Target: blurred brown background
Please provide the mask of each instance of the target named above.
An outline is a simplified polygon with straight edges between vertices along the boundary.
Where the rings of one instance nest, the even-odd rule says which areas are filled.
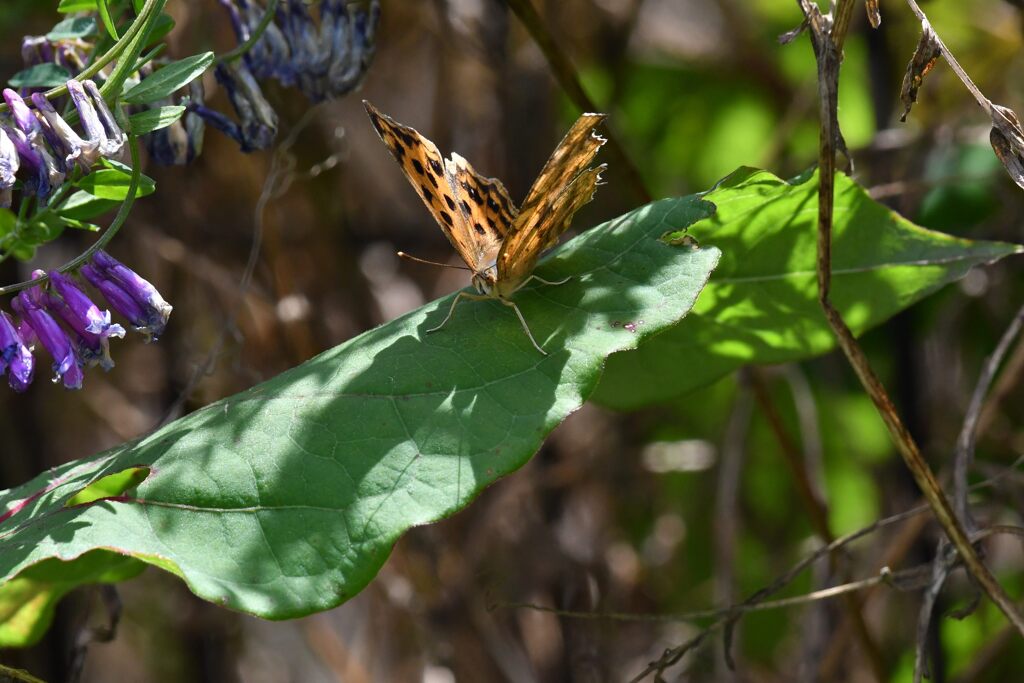
[[[83,681],[587,681],[628,679],[664,651],[697,633],[690,623],[571,619],[503,603],[624,612],[680,612],[726,604],[769,582],[808,550],[811,536],[779,464],[778,447],[743,383],[731,377],[700,393],[638,414],[620,416],[589,405],[564,423],[532,461],[452,519],[407,533],[374,583],[337,610],[290,622],[267,623],[198,601],[177,579],[154,569],[119,587],[125,610],[114,642],[89,647]],[[0,390],[1,484],[11,487],[56,464],[98,452],[226,395],[246,388],[420,304],[468,284],[464,273],[399,262],[394,250],[455,263],[456,257],[376,136],[359,101],[363,98],[504,181],[517,201],[577,113],[553,80],[542,53],[499,0],[384,0],[377,54],[362,91],[312,110],[299,93],[268,84],[266,92],[283,120],[279,143],[296,134],[289,148],[243,156],[229,139],[208,130],[203,155],[187,168],[146,167],[159,189],[138,206],[109,251],[155,283],[175,308],[166,336],[150,346],[133,337],[115,344],[113,372],[89,371],[82,392],[66,392],[40,377],[25,396]],[[774,38],[800,21],[796,3],[767,0],[534,0],[559,45],[568,53],[655,197],[700,191],[741,164],[765,166],[785,178],[812,165],[817,153],[814,63],[805,37],[784,48]],[[860,12],[847,49],[840,103],[845,134],[859,164],[858,180],[917,222],[970,237],[1022,241],[1020,192],[1004,177],[987,146],[985,119],[940,63],[907,125],[896,124],[898,88],[919,30],[903,4],[885,3],[882,30],[870,33]],[[972,277],[870,334],[867,343],[917,435],[933,455],[948,453],[979,365],[1023,297],[1018,262],[1012,259]],[[795,434],[802,416],[791,395],[817,400],[828,489],[844,532],[914,503],[915,491],[841,358],[832,357],[766,375]],[[840,635],[838,612],[826,607],[755,615],[742,622],[734,647],[741,673],[725,670],[719,639],[674,673],[684,680],[815,681],[811,654],[835,657],[829,680],[873,681],[864,651]],[[1011,2],[924,3],[940,32],[987,95],[1022,112],[1021,16]],[[81,589],[61,603],[54,627],[39,646],[3,657],[50,681],[65,680],[75,640],[105,617],[97,589]],[[917,597],[885,591],[864,610],[893,680],[908,680]],[[999,642],[1000,617],[984,611],[965,635],[954,635],[945,674],[963,674],[988,645],[994,650],[984,681],[1022,671],[1019,642]],[[229,24],[214,0],[174,0],[170,55],[233,47]],[[24,1],[3,3],[0,66],[7,75],[20,69],[19,36],[47,31],[57,19],[53,4]],[[640,204],[621,168],[612,165],[596,198],[573,222],[582,230]],[[1018,389],[1013,390],[982,444],[1002,463],[1024,448]],[[31,268],[63,264],[92,241],[92,235],[69,234],[41,251],[36,263],[0,265],[3,282],[22,280]],[[851,564],[857,576],[875,574],[892,535],[872,536]],[[240,284],[259,225],[256,208],[263,198],[261,246],[250,286]],[[724,484],[721,464],[730,449],[748,453],[744,464]],[[922,561],[935,544],[927,529],[905,562]],[[1018,545],[991,561],[1002,569],[1023,566]],[[208,74],[208,101],[227,107]],[[736,514],[715,512],[737,495]]]

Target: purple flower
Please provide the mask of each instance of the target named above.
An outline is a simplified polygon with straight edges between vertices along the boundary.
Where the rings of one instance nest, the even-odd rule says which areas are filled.
[[[330,57],[330,50],[322,50],[316,27],[303,0],[285,0],[281,3],[282,29],[290,48],[292,69],[298,79],[298,85],[307,96],[317,90],[317,85],[327,73]]]
[[[40,132],[40,123],[19,94],[10,88],[3,89],[3,96],[11,111],[16,124],[31,140],[34,136]]]
[[[27,172],[28,177],[24,177],[24,191],[28,194],[35,194],[40,197],[46,197],[50,191],[50,178],[46,162],[40,151],[31,144],[25,134],[19,129],[0,126],[1,130],[6,134],[13,144],[18,154],[21,165]]]
[[[57,271],[50,271],[49,277],[56,294],[50,293],[47,299],[47,308],[57,314],[78,336],[77,348],[80,360],[87,366],[98,364],[107,371],[115,365],[109,353],[109,337],[123,338],[125,334],[124,328],[120,325],[111,322],[110,312],[99,309],[73,279]]]
[[[172,308],[163,298],[153,285],[103,251],[100,251],[93,255],[92,265],[83,267],[81,271],[83,276],[102,293],[111,306],[130,321],[134,329],[146,335],[148,342],[158,338],[166,327]]]
[[[70,38],[51,40],[45,35],[40,36],[25,36],[22,41],[21,53],[23,61],[26,67],[47,63],[54,64],[62,68],[70,75],[78,74],[85,69],[88,59],[85,53],[93,48],[91,44],[79,38]],[[29,87],[28,91],[37,90]]]
[[[292,49],[284,32],[272,21],[266,28],[260,38],[244,58],[256,77],[261,79],[274,78],[287,88],[295,84],[296,77],[294,69],[291,64]],[[246,37],[238,42],[244,42],[250,35],[249,31],[259,24],[265,10],[254,3],[248,3],[242,0],[241,4],[247,24]]]
[[[22,40],[21,53],[23,61],[26,66],[33,66],[39,64],[53,61],[53,51],[50,43],[45,36],[24,36]]]
[[[225,62],[218,65],[215,70],[215,78],[225,89],[239,119],[241,136],[241,147],[244,152],[266,149],[270,146],[276,136],[278,125],[277,115],[265,98],[253,74],[245,64],[240,62]],[[207,119],[213,126],[218,124],[212,119]],[[203,109],[196,112],[201,114]]]
[[[66,87],[77,110],[87,137],[87,142],[95,151],[91,157],[86,152],[85,160],[90,167],[99,157],[119,157],[127,138],[117,125],[111,113],[94,83],[88,81],[81,83],[75,80],[69,80]]]
[[[80,271],[81,275],[101,293],[113,309],[133,323],[144,319],[143,309],[128,292],[123,289],[116,281],[109,279],[101,269],[87,264],[83,266]]]
[[[61,41],[56,47],[55,63],[63,67],[72,74],[77,74],[83,71],[86,67],[88,60],[77,47],[74,43]]]
[[[121,156],[123,148],[127,141],[127,136],[121,129],[99,90],[92,80],[86,80],[82,84],[94,103],[104,130],[106,143],[100,145],[103,156],[110,158],[115,158]]]
[[[293,46],[290,34],[294,30],[290,27],[292,16],[289,6],[290,0],[285,0],[278,7],[274,20],[267,24],[259,38],[243,57],[245,63],[257,79],[274,78],[287,88],[295,85],[297,75],[293,63],[298,53],[303,48]],[[228,11],[239,45],[248,40],[263,18],[267,10],[259,3],[246,0],[219,0],[220,4]],[[305,13],[308,21],[308,14],[303,6],[300,10]]]
[[[99,145],[98,141],[82,139],[56,111],[50,102],[40,93],[32,93],[31,98],[46,123],[43,127],[44,134],[51,145],[58,154],[65,154],[65,164],[70,169],[77,161],[86,172],[100,156]]]
[[[44,309],[45,301],[45,294],[40,287],[34,287],[19,293],[12,303],[14,309],[33,332],[41,344],[54,359],[53,369],[55,374],[54,382],[62,380],[67,389],[81,389],[83,374],[70,338],[53,317]]]
[[[32,147],[39,156],[42,161],[44,171],[46,175],[49,188],[52,190],[62,185],[65,179],[64,165],[62,161],[57,159],[53,156],[42,138],[35,141],[30,143]],[[42,186],[42,180],[40,180],[40,189]]]
[[[45,197],[53,189],[63,184],[65,177],[63,160],[57,161],[45,141],[45,132],[38,118],[28,107],[20,95],[9,88],[3,90],[3,96],[12,113],[17,129],[8,133],[17,149],[22,161],[31,169],[37,179],[28,181],[26,189],[30,192],[34,189],[39,197]]]
[[[142,139],[151,158],[160,165],[185,165],[201,154],[206,121],[196,110],[203,108],[205,95],[202,79],[196,79],[189,84],[189,94],[180,99],[180,104],[186,106],[186,112],[183,117],[170,125],[147,134]],[[167,98],[149,106],[156,107],[173,104],[173,100]]]
[[[34,372],[34,359],[29,349],[20,335],[11,318],[6,312],[0,311],[0,375],[7,371],[9,384],[15,391],[23,392],[32,381]]]
[[[10,207],[12,200],[12,190],[16,180],[15,176],[20,166],[20,160],[16,147],[4,129],[0,127],[0,207]]]
[[[229,15],[236,37],[238,43],[240,44],[249,39],[250,33],[247,26],[243,21],[239,8],[235,0],[218,0],[219,4],[225,8]],[[243,5],[246,3],[242,0]]]

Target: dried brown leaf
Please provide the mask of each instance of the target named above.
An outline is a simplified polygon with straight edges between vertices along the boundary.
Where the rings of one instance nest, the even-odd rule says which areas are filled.
[[[867,15],[869,22],[874,29],[877,29],[881,23],[881,17],[879,7],[879,0],[865,0],[865,4]]]
[[[1014,111],[1008,108],[993,104],[992,109],[993,128],[990,133],[990,141],[995,152],[1010,176],[1018,186],[1024,189],[1024,132]]]
[[[906,71],[901,89],[901,100],[904,105],[904,112],[901,117],[901,122],[905,120],[917,98],[918,92],[923,82],[924,77],[930,72],[942,52],[934,31],[925,24],[921,37]]]

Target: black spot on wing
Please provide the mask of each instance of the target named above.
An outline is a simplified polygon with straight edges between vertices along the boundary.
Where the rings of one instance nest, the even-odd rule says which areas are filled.
[[[442,218],[449,227],[453,226],[453,220],[451,216],[448,212],[444,211],[439,211]]]
[[[449,208],[449,209],[454,210],[455,208],[455,203],[452,198],[448,195],[444,195],[444,198]]]
[[[424,174],[424,168],[418,159],[413,159],[412,164],[416,171],[420,175]]]
[[[396,133],[407,146],[412,147],[415,143],[415,139],[405,131],[400,129],[397,129]]]
[[[442,175],[443,171],[441,164],[435,159],[430,159],[429,162],[430,166],[434,173],[439,176]]]
[[[465,190],[472,200],[478,205],[483,205],[483,199],[474,187],[467,182],[463,181],[462,185]]]
[[[474,222],[473,226],[477,233],[481,235],[485,235],[486,234],[486,230],[485,229],[479,222]]]
[[[430,189],[421,183],[420,188],[423,196],[428,202],[433,203],[434,196]]]
[[[463,211],[467,215],[471,213],[471,208],[465,200],[460,200],[459,204]]]

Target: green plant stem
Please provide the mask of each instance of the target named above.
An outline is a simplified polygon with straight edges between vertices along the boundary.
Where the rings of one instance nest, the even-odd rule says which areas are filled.
[[[230,51],[220,56],[215,60],[215,64],[233,61],[241,57],[252,48],[255,44],[262,36],[273,19],[278,4],[278,0],[269,0],[264,14],[248,39]]]
[[[801,451],[788,431],[772,400],[761,373],[755,368],[750,374],[750,383],[755,399],[780,447],[782,455],[797,489],[798,495],[802,502],[817,536],[825,544],[831,544],[836,538],[830,527],[827,506],[816,492],[807,472]],[[862,600],[852,594],[843,594],[843,607],[877,681],[887,681],[889,676],[882,652],[872,635],[863,614]],[[829,555],[830,569],[833,574],[839,573],[849,581],[847,567],[840,567],[841,556],[838,551]]]
[[[132,172],[126,198],[120,206],[117,213],[104,233],[85,252],[55,270],[62,272],[67,272],[73,270],[86,263],[93,254],[104,247],[117,233],[127,220],[137,194],[141,174],[139,148],[136,136],[129,135],[128,140],[132,164]],[[0,296],[6,295],[47,282],[48,276],[39,278],[15,284],[0,288]]]
[[[148,0],[136,20],[125,35],[127,39],[134,29],[138,28],[129,40],[121,40],[115,46],[111,51],[112,52],[120,46],[121,56],[116,67],[100,88],[100,93],[109,102],[119,99],[125,80],[136,67],[136,63],[144,48],[154,25],[168,0]]]
[[[600,109],[586,93],[571,62],[544,24],[536,9],[529,0],[506,0],[507,5],[518,18],[542,52],[561,87],[577,107],[584,112],[596,112]],[[619,142],[618,136],[611,132],[611,128],[606,124],[608,131],[606,149],[629,182],[638,199],[648,204],[652,198],[637,167]]]
[[[830,29],[811,0],[796,0],[809,21],[809,30],[818,66],[820,135],[819,162],[819,222],[817,271],[820,304],[841,348],[886,425],[900,453],[950,541],[954,545],[971,575],[1017,630],[1024,637],[1024,620],[1013,602],[978,555],[934,474],[925,461],[918,446],[901,419],[895,406],[839,312],[830,301],[831,261],[831,234],[834,203],[835,155],[838,133],[838,100],[837,91],[841,54],[840,47],[843,43],[855,2],[851,0],[839,0],[833,25]]]
[[[0,664],[0,673],[4,678],[8,678],[15,681],[21,681],[25,683],[46,683],[43,680],[36,677],[22,669],[18,669]]]
[[[122,37],[116,42],[112,48],[76,76],[75,80],[82,81],[91,78],[97,74],[108,64],[119,57],[138,36],[144,29],[147,33],[154,19],[159,15],[167,0],[147,0],[136,19]],[[65,95],[67,91],[66,85],[61,85],[45,92],[44,96],[49,99]],[[125,63],[127,68],[134,63],[135,59],[121,60],[118,64]],[[4,103],[0,103],[0,113],[7,111],[9,107]],[[105,97],[109,95],[106,85],[101,90]]]

